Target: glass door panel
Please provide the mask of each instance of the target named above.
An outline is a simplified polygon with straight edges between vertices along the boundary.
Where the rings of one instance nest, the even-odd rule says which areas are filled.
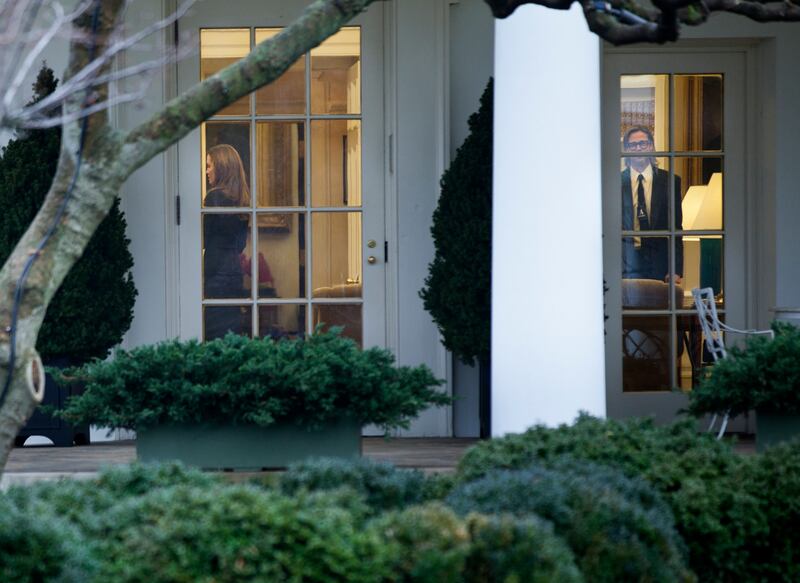
[[[302,337],[307,331],[306,316],[307,305],[303,304],[275,304],[271,305],[260,305],[258,309],[258,337],[289,338]]]
[[[293,114],[302,115],[306,113],[306,57],[304,56],[296,61],[282,76],[272,83],[256,92],[255,105],[257,115],[270,115]],[[279,28],[256,28],[255,33],[255,45],[275,36],[283,29]]]
[[[356,120],[335,119],[311,121],[312,191],[312,207],[361,207],[361,149],[360,122]]]
[[[297,60],[275,82],[226,108],[180,142],[177,151],[179,165],[175,237],[179,312],[174,319],[182,338],[216,338],[228,331],[256,336],[295,337],[312,332],[315,326],[343,325],[347,335],[370,346],[386,346],[385,273],[384,243],[385,134],[383,108],[383,5],[377,2],[332,37]],[[286,0],[279,3],[239,2],[234,9],[224,3],[199,3],[179,21],[181,30],[193,32],[189,56],[178,64],[178,90],[184,91],[250,53],[256,44],[274,38],[307,7],[304,0]],[[370,262],[363,248],[369,240]],[[368,188],[366,200],[361,191]]]
[[[603,165],[611,171],[604,175],[604,265],[608,284],[607,361],[608,412],[610,416],[653,415],[666,422],[687,402],[675,388],[691,390],[703,375],[702,332],[697,325],[691,290],[696,287],[713,287],[721,316],[744,325],[745,258],[744,95],[744,59],[738,54],[703,53],[701,57],[692,53],[655,50],[642,54],[608,48],[604,66],[604,112]]]
[[[674,75],[675,93],[675,143],[674,151],[718,151],[722,150],[723,127],[723,76],[719,74],[708,74],[704,75]]]
[[[207,305],[203,307],[203,336],[205,340],[211,340],[225,336],[229,332],[245,336],[251,336],[252,332],[252,305]]]
[[[359,27],[345,27],[330,37],[319,46],[311,51],[311,98],[312,114],[361,114],[361,32]]]
[[[670,366],[671,361],[670,338],[670,318],[665,316],[653,316],[631,315],[623,317],[622,343],[623,347],[623,391],[657,391],[670,390],[671,385]]]
[[[342,328],[342,334],[346,337],[353,339],[357,344],[362,345],[363,341],[362,330],[363,326],[362,317],[362,304],[320,304],[314,305],[314,327],[321,326],[323,330],[327,330],[332,326],[337,326]]]
[[[305,205],[305,129],[303,122],[285,121],[260,121],[255,123],[256,135],[256,176],[258,187],[257,206],[261,208],[274,207],[296,207]]]
[[[281,337],[302,335],[317,326],[341,325],[359,343],[363,342],[362,203],[360,27],[348,26],[292,66],[277,82],[258,92],[253,113],[248,100],[241,100],[202,126],[200,150],[204,179],[199,194],[201,205],[203,338],[222,337],[227,329],[238,334]],[[279,34],[280,28],[201,30],[202,75],[209,75],[248,53],[252,44]],[[315,111],[311,114],[306,107],[309,86]],[[309,153],[312,161],[310,175],[306,171]],[[348,118],[330,118],[331,114],[348,114]],[[236,114],[237,120],[223,119]],[[314,292],[308,297],[308,284]]]
[[[362,298],[361,277],[362,256],[361,251],[361,214],[354,212],[314,212],[312,216],[312,242],[313,247],[312,262],[313,267],[312,286],[314,298]]]
[[[201,68],[200,79],[204,80],[231,64],[239,60],[250,52],[250,30],[246,28],[237,28],[233,29],[204,29],[200,31],[200,64]],[[235,116],[245,116],[250,114],[250,100],[249,96],[238,100],[218,113],[216,117]]]
[[[305,227],[306,217],[304,213],[258,213],[257,217],[258,265],[254,266],[258,280],[258,298],[270,298],[297,299],[306,297],[306,234]],[[247,265],[249,273],[252,267]]]
[[[683,230],[690,231],[721,231],[723,227],[723,158],[714,156],[707,157],[674,157],[675,175],[681,177],[681,193],[683,217]]]

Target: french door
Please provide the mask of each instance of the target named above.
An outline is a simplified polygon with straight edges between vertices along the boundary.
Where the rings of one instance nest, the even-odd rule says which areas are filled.
[[[345,334],[364,346],[385,345],[383,146],[382,7],[378,2],[364,14],[297,61],[279,80],[222,110],[178,145],[180,210],[179,242],[181,338],[212,339],[230,331],[251,336],[293,337],[313,331],[318,326],[343,325]],[[257,43],[271,37],[300,15],[309,2],[298,1],[267,2],[200,0],[179,23],[180,33],[191,35],[194,51],[177,67],[180,92],[248,54]]]
[[[691,290],[696,287],[713,287],[719,312],[728,324],[742,328],[746,323],[746,263],[745,56],[743,52],[664,52],[654,49],[606,53],[604,65],[603,108],[604,273],[607,284],[606,360],[608,413],[612,417],[651,415],[662,421],[671,420],[686,403],[686,393],[695,386],[709,360],[692,301]]]

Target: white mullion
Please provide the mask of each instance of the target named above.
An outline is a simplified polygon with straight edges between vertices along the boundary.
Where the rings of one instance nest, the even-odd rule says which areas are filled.
[[[305,275],[306,281],[306,297],[305,301],[306,309],[306,333],[310,334],[313,330],[312,279],[313,266],[312,261],[313,251],[312,247],[313,243],[311,216],[312,184],[311,176],[312,172],[312,152],[311,142],[312,138],[311,117],[311,73],[312,63],[310,51],[304,54],[306,64],[305,71],[305,98],[306,103],[304,119],[305,127],[305,178],[306,187],[303,213],[305,214],[305,235],[306,271]]]
[[[255,117],[258,121],[301,121],[307,117],[303,114],[257,114],[256,112]],[[312,114],[315,120],[355,120],[362,121],[362,114],[346,114]],[[243,116],[231,116],[230,119],[234,121],[239,120],[244,122],[247,118]]]
[[[249,304],[251,308],[251,337],[255,338],[258,334],[258,322],[257,307],[255,301],[258,296],[258,259],[257,234],[257,217],[255,213],[256,201],[258,189],[257,174],[256,132],[255,115],[255,92],[248,95],[250,115],[248,119],[251,154],[250,159],[251,168],[249,169],[251,177],[250,183],[251,187],[250,192],[251,198],[250,207],[247,211],[250,216],[251,266],[251,287]],[[255,45],[255,27],[249,27],[250,53]]]
[[[669,375],[670,381],[670,387],[677,387],[680,380],[677,376],[676,371],[678,365],[677,336],[677,321],[675,313],[678,307],[675,303],[675,282],[672,276],[675,272],[677,247],[675,216],[675,199],[674,195],[675,181],[675,107],[676,91],[675,74],[669,73],[668,78],[668,147],[667,161],[669,165],[668,174],[667,196],[668,208],[668,229],[670,233],[668,238],[669,246],[668,258],[669,264],[668,268],[669,278],[669,305],[671,306],[669,320],[670,332],[669,336],[670,340],[669,361],[670,371]]]

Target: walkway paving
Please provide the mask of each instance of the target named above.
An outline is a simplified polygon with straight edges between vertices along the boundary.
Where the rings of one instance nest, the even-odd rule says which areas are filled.
[[[94,476],[98,470],[105,466],[127,464],[136,459],[135,441],[116,441],[64,448],[49,446],[32,446],[13,449],[0,484],[0,491],[12,484],[24,484],[42,480],[70,477],[78,479],[88,479]],[[417,468],[430,473],[453,471],[467,448],[476,443],[476,439],[442,438],[396,438],[388,440],[378,437],[370,437],[362,439],[362,448],[364,456],[372,459],[390,462],[399,467]],[[755,454],[755,446],[752,436],[737,436],[736,451],[743,454]],[[243,472],[240,478],[251,474]]]
[[[64,448],[49,446],[33,446],[13,449],[0,484],[0,490],[12,484],[25,484],[41,480],[71,477],[78,479],[87,479],[93,477],[104,466],[128,464],[136,459],[135,441],[116,441]],[[362,439],[363,456],[373,459],[390,462],[399,467],[419,468],[427,472],[448,472],[454,469],[466,449],[478,441],[474,439],[442,438],[397,438],[389,440],[378,437]]]

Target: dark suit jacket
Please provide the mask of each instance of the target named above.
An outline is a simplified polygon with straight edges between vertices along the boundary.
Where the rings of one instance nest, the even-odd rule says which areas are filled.
[[[662,280],[669,274],[669,237],[643,237],[639,249],[635,248],[633,237],[626,237],[623,241],[623,278],[638,278]],[[652,191],[649,212],[651,230],[666,230],[670,228],[668,214],[669,172],[654,167]],[[622,229],[630,231],[634,229],[633,202],[630,168],[626,168],[621,174],[622,212]],[[673,192],[674,198],[675,230],[682,229],[681,186],[681,178],[675,175]],[[676,236],[675,274],[683,276],[683,254],[682,237]],[[648,232],[642,231],[643,236]]]

